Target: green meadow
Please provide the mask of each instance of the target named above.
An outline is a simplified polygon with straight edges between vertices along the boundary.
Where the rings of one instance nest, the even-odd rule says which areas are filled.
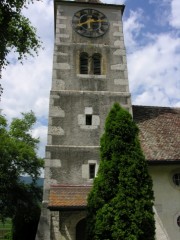
[[[4,222],[0,221],[0,240],[11,240],[12,238],[11,239],[11,234],[12,224],[11,219],[8,219]]]

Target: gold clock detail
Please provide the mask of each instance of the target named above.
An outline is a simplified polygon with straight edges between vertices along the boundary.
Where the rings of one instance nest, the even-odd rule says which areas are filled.
[[[91,37],[89,38],[98,37],[104,35],[107,31],[109,27],[109,23],[106,16],[102,13],[97,10],[93,9],[82,9],[74,14],[72,21],[72,24],[75,31],[80,34],[86,37]]]

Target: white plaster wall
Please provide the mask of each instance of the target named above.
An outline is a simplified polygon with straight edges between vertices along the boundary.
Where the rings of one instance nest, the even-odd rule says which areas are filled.
[[[152,177],[153,181],[153,186],[155,197],[155,207],[159,217],[163,226],[166,230],[168,235],[171,240],[176,240],[180,239],[180,227],[178,227],[177,222],[177,216],[180,215],[180,188],[177,188],[174,184],[172,180],[173,173],[178,172],[180,172],[180,166],[176,165],[169,165],[165,166],[161,165],[163,166],[149,166],[149,172]]]

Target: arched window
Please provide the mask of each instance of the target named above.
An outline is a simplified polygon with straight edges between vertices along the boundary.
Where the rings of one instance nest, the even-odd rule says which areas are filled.
[[[98,75],[102,74],[101,73],[101,55],[97,53],[93,55],[92,58],[93,63],[92,66],[93,70],[92,68],[93,71],[93,74]]]
[[[80,54],[80,74],[88,74],[88,54],[84,52]]]

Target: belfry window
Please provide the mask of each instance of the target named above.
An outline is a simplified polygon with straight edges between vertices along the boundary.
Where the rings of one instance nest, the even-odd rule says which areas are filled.
[[[98,75],[102,74],[101,73],[101,55],[99,54],[94,54],[92,57],[93,64],[92,65],[93,74]]]
[[[80,74],[88,74],[88,54],[84,52],[80,54]]]
[[[87,54],[89,53],[83,52],[80,55],[80,64],[79,68],[80,70],[80,74],[86,74],[101,75],[102,56],[100,55],[102,54],[96,53],[90,56]]]

